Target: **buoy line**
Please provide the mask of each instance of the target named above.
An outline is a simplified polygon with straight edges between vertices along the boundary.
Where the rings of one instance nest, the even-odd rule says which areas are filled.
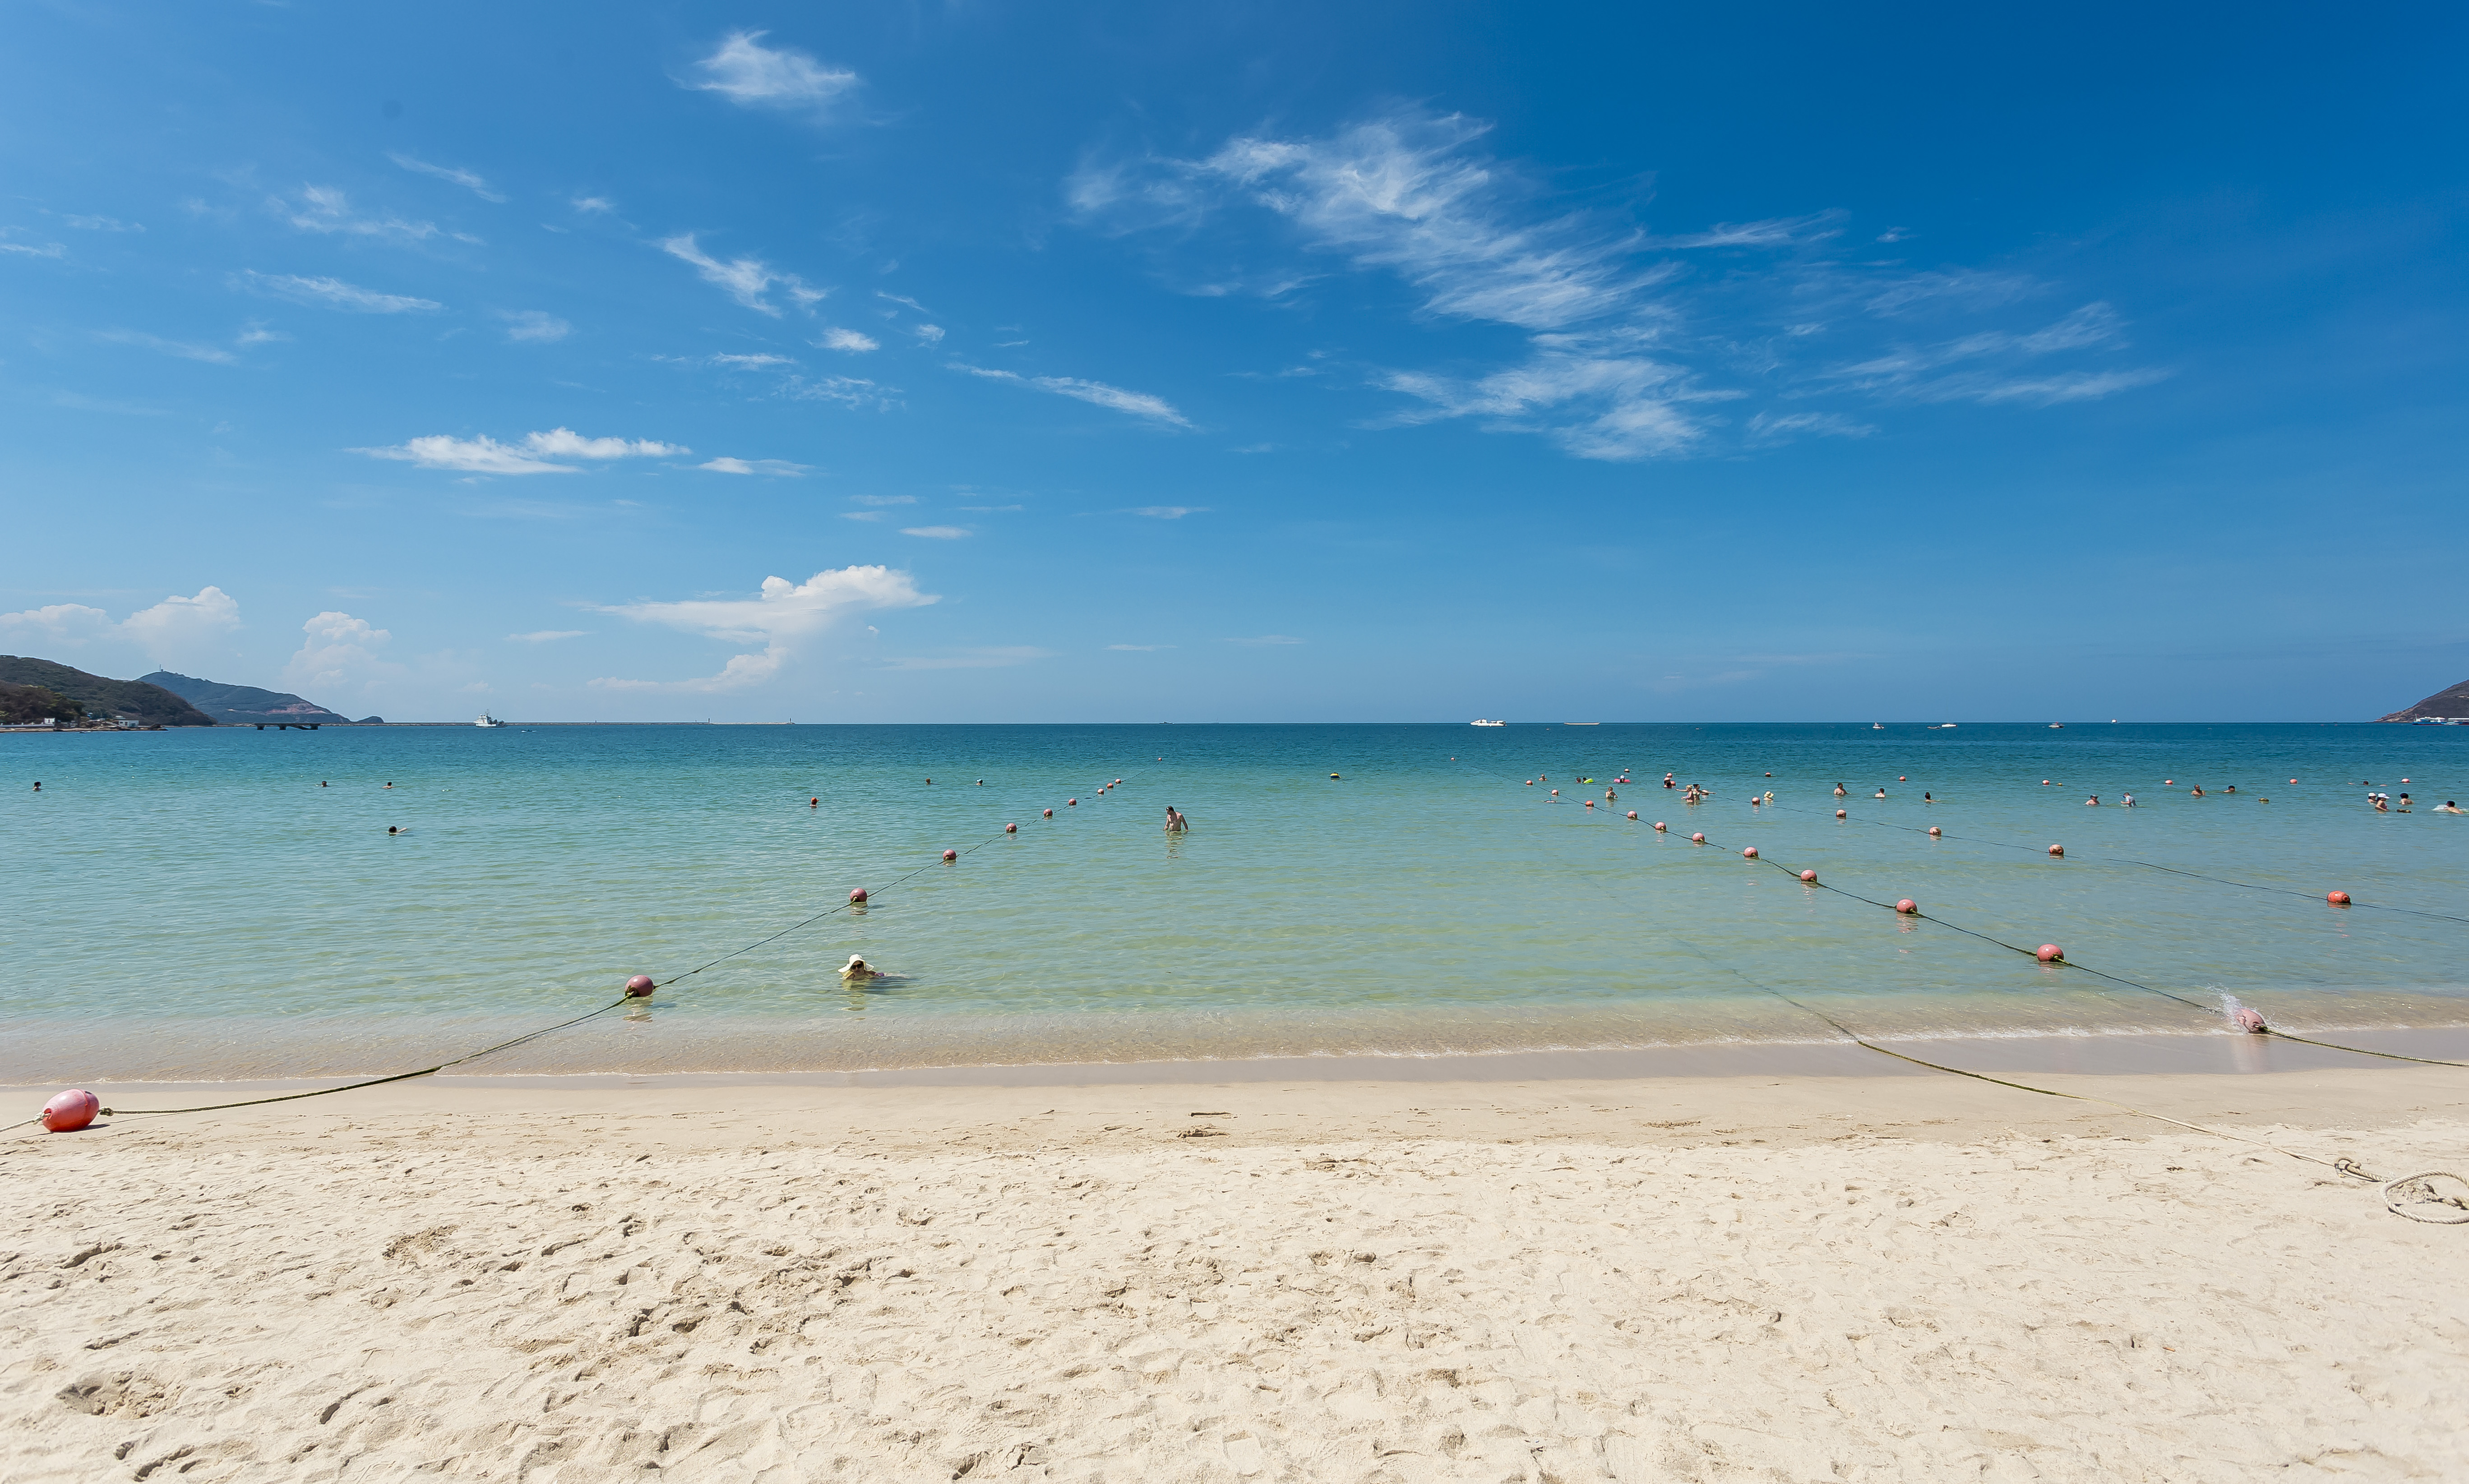
[[[2299,1153],[2246,1135],[2181,1121],[2136,1107],[2089,1094],[2068,1092],[2041,1087],[1921,1059],[1879,1044],[1858,1034],[1830,1015],[1753,978],[1734,967],[1714,957],[1684,937],[1673,940],[1709,965],[1733,975],[1745,984],[1816,1018],[1852,1042],[1863,1048],[1923,1068],[2045,1096],[2094,1103],[2194,1131],[2268,1150],[2300,1161],[2320,1165],[2350,1177],[2379,1183],[2388,1212],[2411,1220],[2435,1224],[2469,1224],[2469,1199],[2444,1196],[2427,1181],[2445,1177],[2468,1186],[2469,1181],[2454,1172],[2429,1171],[2387,1180],[2374,1176],[2350,1158],[2326,1159]],[[2450,1206],[2452,1214],[2431,1215],[2414,1208],[2428,1206]],[[1798,876],[1804,884],[1819,884],[1811,874]],[[1600,883],[1584,877],[1588,884],[1602,890]],[[1607,891],[1604,895],[1618,903],[1619,899]],[[2208,1015],[2212,1013],[2209,1007],[2195,1005]],[[2343,1050],[2359,1050],[2363,1048],[2335,1047]],[[2300,1038],[2283,1036],[2288,1039],[2304,1040]],[[2458,1065],[2462,1063],[2442,1062],[2434,1064]],[[1932,918],[1947,926],[1957,926]],[[1753,852],[1746,858],[1760,858]],[[2426,1059],[2400,1058],[2418,1062]],[[2366,1052],[2369,1056],[2388,1054]],[[1916,911],[1906,915],[1921,916]]]
[[[2127,864],[2255,891],[2295,896],[2304,900],[2319,900],[2310,892],[2242,881],[2131,857],[2092,856],[2076,857],[2084,860]],[[2468,917],[2350,900],[2341,905],[2469,925]],[[2042,855],[2041,848],[1979,837],[1956,835],[1939,830],[1936,837]],[[1848,822],[1917,833],[1930,833],[1923,828],[1878,820],[1855,818]],[[1809,813],[1812,811],[1795,807],[1777,804],[1769,806],[1783,812]]]
[[[170,1115],[232,1109],[330,1095],[425,1077],[588,1021],[649,994],[859,905],[868,904],[881,890],[893,889],[918,875],[957,860],[1018,831],[1016,823],[1007,823],[1003,829],[961,850],[945,849],[935,860],[907,872],[882,888],[857,888],[847,900],[787,927],[663,980],[650,981],[648,976],[637,974],[618,999],[580,1016],[430,1066],[330,1087],[219,1104],[175,1108],[115,1108],[102,1106],[88,1094],[84,1117],[60,1130],[67,1132],[84,1127],[95,1117]],[[0,1128],[0,1134],[45,1121],[53,1107],[48,1104],[44,1113]],[[1052,818],[1050,807],[1041,817]],[[55,1104],[69,1096],[63,1092]]]

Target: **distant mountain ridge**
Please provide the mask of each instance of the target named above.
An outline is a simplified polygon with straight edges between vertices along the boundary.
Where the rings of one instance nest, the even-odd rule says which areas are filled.
[[[141,677],[141,681],[178,696],[221,724],[288,723],[351,724],[349,719],[290,693],[278,693],[256,687],[227,684],[181,674],[164,670]]]
[[[152,726],[212,726],[216,720],[176,694],[150,682],[111,679],[41,658],[0,655],[0,683],[41,688],[82,704],[88,717],[114,716]]]
[[[2465,680],[2418,702],[2415,706],[2379,718],[2380,721],[2413,721],[2423,718],[2457,719],[2469,718],[2469,680]]]

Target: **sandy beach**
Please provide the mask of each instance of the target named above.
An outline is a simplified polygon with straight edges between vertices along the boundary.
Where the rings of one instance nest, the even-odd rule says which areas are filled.
[[[2375,1189],[2297,1160],[2088,1106],[1931,1075],[1598,1081],[844,1088],[757,1085],[569,1089],[423,1083],[231,1113],[143,1120],[0,1145],[0,1393],[8,1480],[485,1478],[1317,1480],[2430,1479],[2469,1473],[2469,1231],[2389,1216]],[[2399,1174],[2469,1166],[2469,1080],[2434,1068],[2041,1080]]]

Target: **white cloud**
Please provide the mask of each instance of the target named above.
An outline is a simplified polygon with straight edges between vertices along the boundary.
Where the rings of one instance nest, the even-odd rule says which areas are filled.
[[[588,438],[561,426],[549,432],[530,432],[519,445],[500,444],[483,434],[468,440],[441,434],[414,438],[395,446],[349,449],[375,458],[412,463],[427,468],[482,474],[519,475],[581,471],[573,465],[552,461],[575,458],[603,461],[631,457],[670,457],[692,452],[685,445],[611,437]]]
[[[826,331],[822,339],[816,343],[821,348],[856,353],[871,352],[880,348],[880,343],[873,338],[856,331],[839,328],[833,328]]]
[[[502,204],[507,198],[504,194],[492,191],[482,177],[471,171],[431,164],[403,153],[389,153],[388,157],[401,168],[450,183],[470,191],[482,199]]]
[[[885,513],[879,511],[841,512],[841,518],[863,522],[880,522],[886,518]]]
[[[511,342],[552,342],[564,339],[573,329],[570,323],[542,310],[498,311],[498,317],[507,322],[506,338]]]
[[[39,247],[22,243],[0,241],[0,253],[12,253],[29,257],[52,259],[61,259],[66,251],[63,244],[56,242]]]
[[[261,344],[286,342],[293,339],[288,333],[269,329],[261,321],[249,320],[234,343],[244,348]]]
[[[1106,647],[1110,651],[1138,652],[1154,652],[1177,648],[1172,645],[1154,645],[1113,644]]]
[[[545,629],[529,632],[506,635],[507,641],[536,644],[551,642],[576,637],[584,636],[589,632],[585,630],[565,630]]]
[[[757,652],[736,654],[716,675],[676,683],[607,678],[593,680],[592,685],[624,690],[728,691],[758,684],[777,674],[806,643],[824,632],[841,617],[854,612],[927,605],[939,599],[918,591],[910,573],[881,565],[821,571],[801,584],[775,576],[764,579],[758,598],[651,602],[601,606],[595,610],[737,644],[763,646]]]
[[[880,507],[910,505],[919,503],[915,495],[885,495],[862,494],[849,497],[853,503],[869,506]]]
[[[2042,406],[2100,399],[2166,379],[2172,373],[2161,369],[2148,368],[2096,373],[2073,373],[2036,378],[2014,378],[1960,395],[1985,404],[2017,401]]]
[[[2123,322],[2109,304],[2095,301],[2037,331],[2028,332],[1986,331],[1919,347],[1907,346],[1834,371],[1830,377],[1850,388],[1881,396],[1928,402],[1969,400],[1987,405],[2013,401],[2041,406],[2100,399],[2167,378],[2168,371],[2149,368],[2023,376],[2012,369],[2019,362],[2073,351],[2124,346]],[[1964,363],[2006,361],[2008,369],[1945,369]]]
[[[347,689],[363,692],[369,687],[402,673],[403,667],[381,659],[378,651],[390,642],[391,634],[347,613],[331,610],[317,614],[302,625],[307,637],[301,649],[288,660],[283,677],[298,694]]]
[[[1191,514],[1208,512],[1210,507],[1151,506],[1128,509],[1125,513],[1159,519],[1175,520]]]
[[[962,650],[945,655],[900,657],[887,660],[883,668],[897,671],[1000,668],[1053,657],[1053,651],[1034,647],[999,647]]]
[[[144,332],[123,330],[97,331],[97,339],[108,342],[141,347],[177,357],[223,365],[238,364],[238,357],[217,347],[171,340]]]
[[[901,305],[922,314],[933,312],[912,297],[894,294],[884,290],[876,290],[876,297],[885,301]]]
[[[789,108],[819,108],[859,83],[854,71],[827,67],[807,54],[788,48],[768,48],[759,44],[766,31],[728,34],[714,54],[693,64],[702,79],[681,84],[693,89],[717,92],[743,105]]]
[[[602,215],[613,213],[615,209],[613,202],[604,197],[596,196],[580,196],[571,199],[570,204],[573,210],[588,215]]]
[[[868,378],[829,377],[811,379],[792,375],[784,380],[780,389],[782,395],[801,400],[834,402],[852,407],[870,407],[880,410],[892,406],[891,396],[897,389],[884,388]]]
[[[1480,418],[1490,430],[1539,432],[1579,457],[1623,462],[1682,451],[1702,436],[1701,426],[1683,410],[1683,403],[1726,395],[1695,392],[1685,369],[1639,356],[1590,353],[1581,347],[1552,345],[1539,350],[1524,364],[1471,381],[1421,374],[1395,373],[1382,377],[1379,384],[1427,402],[1427,408],[1398,415],[1391,421],[1406,424],[1460,417]]]
[[[440,303],[423,298],[384,293],[359,287],[334,278],[265,274],[245,269],[238,278],[243,285],[263,293],[303,304],[366,313],[433,312],[444,308]]]
[[[240,626],[238,603],[218,586],[207,585],[192,598],[173,595],[114,624],[104,609],[74,604],[56,605],[0,615],[0,645],[21,653],[36,648],[77,650],[92,643],[115,641],[132,645],[158,667],[179,669],[201,666],[225,656],[217,641]]]
[[[945,337],[946,332],[942,327],[931,323],[911,327],[911,333],[929,346],[940,343]]]
[[[1749,419],[1748,427],[1753,439],[1764,442],[1780,442],[1799,434],[1806,434],[1856,438],[1871,436],[1878,431],[1876,427],[1834,413],[1810,412],[1778,415],[1761,412]]]
[[[781,310],[765,297],[776,284],[800,307],[806,308],[827,296],[827,290],[813,289],[796,275],[775,272],[760,260],[744,256],[723,263],[699,249],[695,234],[685,233],[662,240],[657,244],[667,253],[695,266],[700,277],[723,289],[743,306],[777,318]]]
[[[408,241],[426,240],[443,234],[433,222],[364,216],[352,209],[346,194],[337,188],[304,185],[298,202],[273,196],[266,204],[297,228],[328,235],[342,235]]]
[[[901,534],[911,537],[938,539],[957,539],[968,537],[973,533],[967,528],[945,525],[934,525],[902,529]]]
[[[67,225],[75,229],[125,233],[144,233],[147,229],[142,223],[125,222],[108,217],[90,215],[72,215],[59,218]]]
[[[1256,637],[1227,638],[1224,642],[1240,646],[1253,647],[1286,646],[1299,645],[1306,642],[1299,638],[1278,634],[1270,634]]]
[[[1167,401],[1153,395],[1133,392],[1096,381],[1057,377],[1025,377],[1017,373],[954,362],[951,368],[981,377],[1014,382],[1167,424],[1188,428],[1190,422]]]
[[[749,460],[724,456],[708,461],[697,467],[704,470],[736,475],[766,475],[787,477],[801,476],[809,470],[809,466],[775,459]]]

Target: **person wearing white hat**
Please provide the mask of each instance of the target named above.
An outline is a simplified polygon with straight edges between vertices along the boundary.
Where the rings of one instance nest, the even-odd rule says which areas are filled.
[[[840,977],[846,981],[861,982],[883,976],[880,970],[874,969],[860,955],[853,953],[846,964],[839,971]]]

